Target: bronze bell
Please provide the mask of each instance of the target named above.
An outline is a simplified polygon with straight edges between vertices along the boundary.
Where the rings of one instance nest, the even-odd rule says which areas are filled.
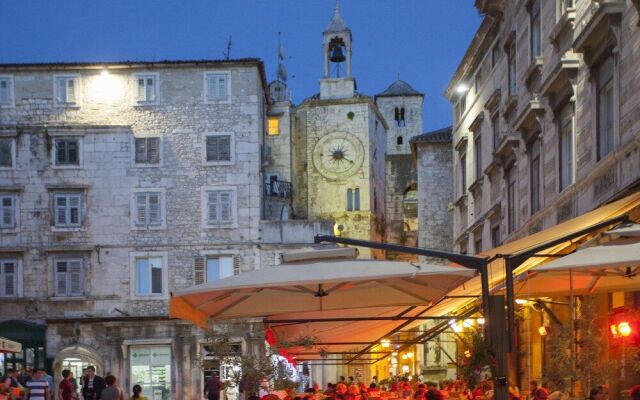
[[[345,57],[343,53],[342,48],[341,46],[334,46],[331,51],[330,61],[334,63],[339,63],[344,62],[346,58]]]

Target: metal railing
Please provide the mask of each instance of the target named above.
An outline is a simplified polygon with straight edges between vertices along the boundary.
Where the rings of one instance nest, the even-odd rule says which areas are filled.
[[[290,199],[292,196],[292,185],[290,182],[282,181],[273,181],[265,183],[265,195],[269,197],[281,198],[286,199]]]

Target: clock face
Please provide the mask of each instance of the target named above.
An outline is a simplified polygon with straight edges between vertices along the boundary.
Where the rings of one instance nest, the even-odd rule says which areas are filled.
[[[363,146],[360,140],[354,136],[343,132],[333,132],[322,137],[316,144],[313,151],[313,160],[315,168],[326,178],[333,180],[345,179],[355,174],[361,167],[364,157],[364,151]]]

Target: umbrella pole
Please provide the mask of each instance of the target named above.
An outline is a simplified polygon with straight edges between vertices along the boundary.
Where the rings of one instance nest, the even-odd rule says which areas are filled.
[[[569,269],[569,274],[570,280],[569,284],[570,304],[570,318],[571,340],[571,381],[570,393],[573,399],[574,396],[575,380],[575,373],[576,351],[577,350],[575,334],[575,301],[573,291],[573,278],[572,269]]]

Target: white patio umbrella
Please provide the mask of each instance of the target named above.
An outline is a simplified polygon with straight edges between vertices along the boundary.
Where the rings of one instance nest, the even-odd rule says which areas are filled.
[[[238,318],[261,317],[295,313],[327,312],[341,310],[354,310],[351,316],[358,317],[358,310],[381,307],[391,308],[429,305],[434,299],[438,299],[473,276],[475,271],[465,268],[428,264],[416,265],[406,262],[356,259],[358,260],[309,262],[268,267],[174,292],[170,301],[170,316],[188,320],[205,327],[208,320],[221,320]]]
[[[640,289],[640,243],[618,240],[592,247],[581,249],[575,252],[534,268],[529,272],[519,275],[516,279],[516,293],[529,294],[533,297],[560,295],[602,293],[606,292],[636,290]]]

